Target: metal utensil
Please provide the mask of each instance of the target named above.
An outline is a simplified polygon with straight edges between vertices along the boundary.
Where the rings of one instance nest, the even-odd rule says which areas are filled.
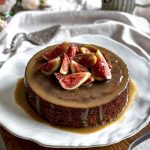
[[[129,150],[133,150],[133,148],[134,148],[141,143],[150,138],[150,132],[146,134],[139,138],[130,144],[132,145],[129,146]]]
[[[35,45],[41,45],[45,44],[49,41],[51,40],[51,39],[60,27],[60,25],[55,25],[53,26],[48,28],[35,32],[33,32],[28,34],[24,33],[19,33],[14,36],[11,43],[10,48],[8,48],[4,49],[3,53],[5,54],[16,51],[16,46],[20,38],[21,39],[24,41],[28,41]]]
[[[10,54],[8,59],[16,53],[16,48],[18,41],[20,41],[21,38],[23,42],[24,41],[28,41],[35,45],[41,45],[45,44],[51,40],[57,31],[60,27],[60,25],[54,25],[54,26],[47,28],[36,32],[28,33],[30,34],[23,33],[19,33],[14,36],[11,43],[10,48],[7,48],[3,50],[3,54],[8,54],[8,53]],[[0,61],[0,67],[2,66],[5,61]]]

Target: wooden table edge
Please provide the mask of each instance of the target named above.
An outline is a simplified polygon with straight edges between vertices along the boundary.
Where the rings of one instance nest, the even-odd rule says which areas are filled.
[[[6,146],[7,150],[31,150],[29,149],[34,150],[32,149],[41,150],[52,150],[55,148],[45,148],[33,142],[19,138],[13,135],[8,131],[2,127],[0,127],[0,132],[4,140],[4,142]],[[101,147],[87,148],[85,149],[90,150],[123,150],[121,149],[126,150],[128,150],[129,145],[135,140],[145,134],[149,131],[150,131],[150,122],[148,125],[139,132],[133,136],[126,139],[118,143],[107,146]],[[78,149],[78,150],[80,149],[81,150],[86,148],[73,148],[74,149],[70,149],[73,150]],[[64,150],[65,148],[60,149],[59,147],[60,150]],[[68,147],[67,150],[69,150]],[[18,146],[19,144],[19,148]]]

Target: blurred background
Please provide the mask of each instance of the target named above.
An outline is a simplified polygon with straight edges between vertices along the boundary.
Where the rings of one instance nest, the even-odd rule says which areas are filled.
[[[150,0],[0,0],[0,14],[1,18],[12,16],[16,13],[20,11],[27,10],[39,10],[55,12],[74,10],[74,11],[87,10],[110,10],[127,12],[132,14],[144,17],[150,21]]]

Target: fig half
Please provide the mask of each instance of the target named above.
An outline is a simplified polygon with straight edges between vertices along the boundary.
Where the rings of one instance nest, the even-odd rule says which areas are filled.
[[[75,61],[87,68],[89,68],[95,65],[97,60],[97,58],[94,54],[90,53],[86,53],[84,54],[78,54],[75,59]]]
[[[58,72],[53,74],[55,75],[55,77],[59,80],[63,78],[65,76]]]
[[[72,73],[84,72],[88,72],[88,69],[76,62],[72,60],[70,64],[70,66]]]
[[[83,47],[87,48],[90,52],[96,53],[98,49],[98,48],[93,45],[87,44]]]
[[[70,64],[70,66],[72,73],[84,72],[88,72],[88,69],[76,62],[72,60]],[[89,85],[94,81],[94,77],[91,75],[84,83],[84,85]]]
[[[107,63],[104,57],[100,51],[98,49],[96,53],[97,58],[97,62],[96,63],[92,68],[92,73],[95,79],[99,81],[111,79],[112,77],[111,72]]]
[[[46,60],[50,60],[62,55],[67,49],[69,46],[65,41],[64,43],[63,43],[59,45],[55,48],[52,50],[47,51],[41,56]]]
[[[60,72],[61,74],[66,75],[68,73],[69,69],[69,65],[72,59],[75,57],[78,50],[78,49],[77,45],[73,44],[71,44],[68,49],[64,54],[64,57],[61,65]]]
[[[88,86],[89,85],[93,82],[95,81],[93,80],[95,80],[93,76],[91,75],[84,83],[84,85]]]
[[[60,57],[56,57],[58,58],[55,58],[51,60],[46,63],[42,64],[41,68],[41,72],[47,75],[51,75],[53,73],[59,68],[60,64]]]
[[[67,75],[61,79],[60,78],[59,82],[62,87],[63,88],[67,90],[73,90],[77,88],[85,82],[91,75],[91,73],[89,72],[81,72],[79,73],[75,73]]]
[[[90,50],[89,49],[85,47],[81,47],[80,50],[80,51],[82,54],[89,53],[90,53]]]

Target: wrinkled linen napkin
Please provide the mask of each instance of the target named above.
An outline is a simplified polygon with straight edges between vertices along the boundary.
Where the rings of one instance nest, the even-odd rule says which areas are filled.
[[[101,11],[80,11],[60,12],[62,13],[57,12],[53,13],[49,12],[32,11],[30,12],[22,12],[15,15],[9,23],[7,28],[4,35],[3,33],[3,39],[0,33],[0,61],[6,61],[10,54],[3,54],[2,52],[5,48],[9,48],[11,42],[14,35],[21,32],[29,33],[43,29],[52,26],[56,24],[60,24],[61,26],[53,38],[54,39],[50,39],[49,44],[58,41],[63,41],[67,40],[72,37],[83,34],[98,34],[107,36],[113,39],[122,43],[130,48],[136,52],[140,55],[145,56],[150,60],[150,56],[146,53],[150,53],[150,48],[149,50],[150,44],[150,26],[149,22],[145,19],[140,17],[136,17],[126,13],[121,12]],[[35,46],[28,42],[24,42],[17,47],[17,52],[25,51]]]
[[[49,12],[31,11],[33,12],[22,12],[15,15],[9,23],[7,29],[0,34],[0,61],[4,61],[8,59],[9,54],[3,54],[2,52],[4,48],[8,48],[14,35],[21,32],[29,33],[40,30],[52,26],[56,24],[60,24],[61,26],[52,39],[51,38],[48,44],[51,44],[57,41],[64,41],[68,40],[72,37],[83,34],[95,34],[104,35],[113,39],[127,46],[140,55],[146,57],[150,61],[150,56],[147,54],[150,54],[150,26],[149,22],[145,19],[140,17],[136,17],[122,12],[100,11],[84,11],[72,12],[74,11],[67,12],[63,12],[59,13],[57,12],[53,13]],[[17,49],[17,53],[24,51],[30,50],[32,48],[37,46],[25,41],[20,45],[18,45]]]

